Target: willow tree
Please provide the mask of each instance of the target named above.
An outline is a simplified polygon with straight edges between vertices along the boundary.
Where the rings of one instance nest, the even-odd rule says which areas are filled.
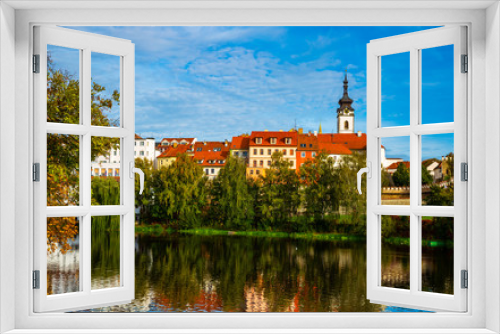
[[[291,231],[292,217],[296,217],[300,202],[300,195],[299,191],[300,185],[299,178],[295,170],[291,168],[291,162],[285,159],[280,151],[272,154],[272,160],[270,168],[265,170],[265,175],[260,177],[262,181],[262,185],[260,191],[261,202],[259,204],[259,208],[261,212],[264,223],[268,225],[267,227],[279,227],[284,225],[287,231]]]
[[[166,168],[160,168],[155,175],[154,191],[155,199],[159,199],[155,206],[161,206],[164,213],[171,227],[177,228],[190,228],[200,226],[202,213],[207,202],[207,180],[201,167],[189,156],[185,154],[179,154],[174,162]]]
[[[313,219],[316,225],[324,221],[326,215],[338,211],[341,196],[340,181],[340,175],[339,170],[335,168],[333,159],[323,152],[316,156],[314,160],[309,160],[301,166],[299,174],[303,185],[304,201],[304,206],[308,217]]]
[[[211,189],[210,218],[217,226],[231,229],[244,230],[250,227],[254,217],[253,200],[246,177],[246,164],[243,160],[229,156],[224,167],[220,171],[219,175],[213,180]]]

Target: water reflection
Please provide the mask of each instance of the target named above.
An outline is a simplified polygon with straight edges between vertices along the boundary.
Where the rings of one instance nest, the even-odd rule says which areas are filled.
[[[136,299],[130,304],[95,309],[91,312],[369,312],[392,311],[384,306],[370,303],[366,298],[366,242],[338,241],[317,241],[292,239],[213,236],[197,236],[180,234],[168,235],[140,235],[136,236]],[[392,275],[392,280],[403,280],[397,284],[405,284],[405,276]],[[430,265],[429,270],[443,270]],[[452,274],[445,270],[444,274]]]

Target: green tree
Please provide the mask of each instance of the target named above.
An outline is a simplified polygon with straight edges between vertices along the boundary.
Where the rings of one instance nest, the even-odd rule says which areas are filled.
[[[166,168],[162,168],[155,173],[153,177],[156,179],[154,183],[154,195],[158,202],[154,204],[163,208],[155,211],[156,218],[167,218],[170,225],[175,228],[191,228],[200,226],[201,220],[201,215],[207,202],[207,179],[204,175],[203,170],[192,158],[185,154],[180,154],[174,162]]]
[[[135,180],[135,207],[140,209],[139,217],[135,217],[141,220],[141,222],[150,221],[152,217],[152,213],[151,209],[154,204],[153,174],[154,170],[153,162],[148,159],[144,158],[135,158],[135,167],[141,169],[144,173],[144,186],[143,193],[139,195],[140,186],[139,177],[140,176],[136,175]]]
[[[246,164],[243,160],[229,156],[224,167],[220,171],[219,175],[212,183],[211,192],[210,215],[212,221],[215,221],[217,226],[239,230],[245,230],[249,228],[254,217],[253,200],[246,177]]]
[[[264,222],[270,227],[275,227],[284,226],[287,231],[291,231],[291,218],[295,216],[300,205],[299,185],[300,186],[299,178],[295,170],[291,169],[291,162],[283,158],[282,152],[275,152],[272,156],[272,162],[270,168],[265,170],[265,175],[260,177],[262,181],[260,209]]]
[[[344,156],[341,161],[339,166],[340,180],[339,184],[341,188],[340,190],[341,194],[340,205],[349,216],[349,224],[352,225],[345,228],[349,229],[342,232],[353,233],[361,233],[365,231],[366,226],[366,178],[362,178],[362,194],[360,195],[357,190],[357,172],[362,168],[366,167],[366,154],[364,153],[353,152],[353,154],[348,156]]]
[[[410,174],[409,170],[404,163],[399,163],[397,168],[392,177],[394,182],[395,186],[401,187],[405,187],[410,185]]]
[[[386,169],[382,167],[381,172],[381,177],[382,187],[390,187],[394,186],[394,182],[391,175]]]
[[[433,183],[433,178],[430,173],[424,165],[422,165],[422,172],[421,170],[422,178],[422,184],[424,185],[428,185]]]
[[[311,161],[307,161],[304,165],[300,167],[300,177],[303,185],[304,201],[304,205],[306,210],[306,214],[313,219],[316,224],[325,219],[325,215],[334,211],[338,211],[340,202],[341,192],[339,188],[340,180],[340,174],[338,169],[334,168],[334,161],[324,153],[320,153]]]

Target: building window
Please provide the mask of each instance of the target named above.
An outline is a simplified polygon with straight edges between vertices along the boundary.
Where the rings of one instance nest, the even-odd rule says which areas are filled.
[[[115,156],[117,156],[117,151],[114,151],[113,154]]]
[[[268,155],[271,155],[272,154],[272,150],[270,149],[268,149]]]
[[[144,146],[144,141],[141,141],[140,144],[140,146]]]
[[[254,172],[251,168],[250,173],[252,176],[254,173]]]
[[[262,149],[260,149],[260,155],[264,155],[264,150]]]
[[[206,176],[207,175],[209,174],[209,169],[205,169]]]
[[[268,166],[271,166],[271,160],[268,160],[267,163]]]
[[[294,156],[292,155],[294,155],[294,150],[292,149],[290,149],[290,155]]]
[[[215,152],[221,151],[221,148],[220,147],[216,147],[212,150]]]
[[[281,150],[283,151],[283,155],[285,156],[287,151],[286,150],[286,149]]]
[[[198,147],[196,150],[197,152],[201,152],[202,151],[202,147]]]
[[[275,152],[278,152],[280,150],[276,149],[275,148]]]
[[[215,170],[213,169],[211,169],[211,174],[214,174],[215,172]]]
[[[144,156],[144,151],[140,151],[140,156]]]
[[[262,138],[261,137],[257,137],[256,139],[255,137],[255,143],[257,144],[261,144],[262,142]]]
[[[262,168],[264,165],[264,164],[263,160],[260,160],[259,164]]]
[[[277,138],[273,137],[271,138],[270,139],[270,143],[272,144],[276,144],[277,140]]]
[[[257,155],[257,149],[254,149],[253,152],[254,155]]]
[[[256,174],[259,175],[260,173],[260,171],[258,170],[256,170]]]
[[[300,144],[301,149],[302,148],[306,148],[307,145],[305,143],[301,143],[303,144]]]
[[[294,161],[292,160],[290,160],[290,164],[291,163],[290,165],[293,169],[294,167]]]
[[[306,157],[306,152],[301,152],[301,157],[304,158]]]
[[[291,138],[287,137],[289,138],[285,138],[285,143],[287,144],[291,144]]]
[[[349,122],[347,121],[345,121],[344,125],[344,129],[347,129],[345,130],[349,129]]]
[[[253,162],[253,167],[257,167],[257,162],[255,159]]]
[[[316,157],[316,152],[312,152],[312,156],[313,158]]]
[[[238,152],[234,152],[234,156],[238,157],[239,156]]]
[[[116,169],[115,170],[115,176],[118,176],[116,177],[120,176],[120,169],[118,168]]]
[[[243,157],[247,157],[247,152],[245,151],[242,152]]]

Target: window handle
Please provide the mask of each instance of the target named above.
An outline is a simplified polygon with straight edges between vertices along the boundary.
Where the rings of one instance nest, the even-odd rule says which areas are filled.
[[[367,167],[363,168],[360,169],[357,173],[357,189],[359,194],[362,194],[361,186],[362,182],[361,181],[362,175],[363,173],[367,173],[367,178],[371,179],[371,162],[367,162]]]
[[[139,174],[140,180],[140,189],[139,194],[142,194],[144,189],[144,173],[141,169],[137,168],[134,167],[134,161],[133,161],[129,163],[130,169],[130,178],[134,179],[136,173]]]

